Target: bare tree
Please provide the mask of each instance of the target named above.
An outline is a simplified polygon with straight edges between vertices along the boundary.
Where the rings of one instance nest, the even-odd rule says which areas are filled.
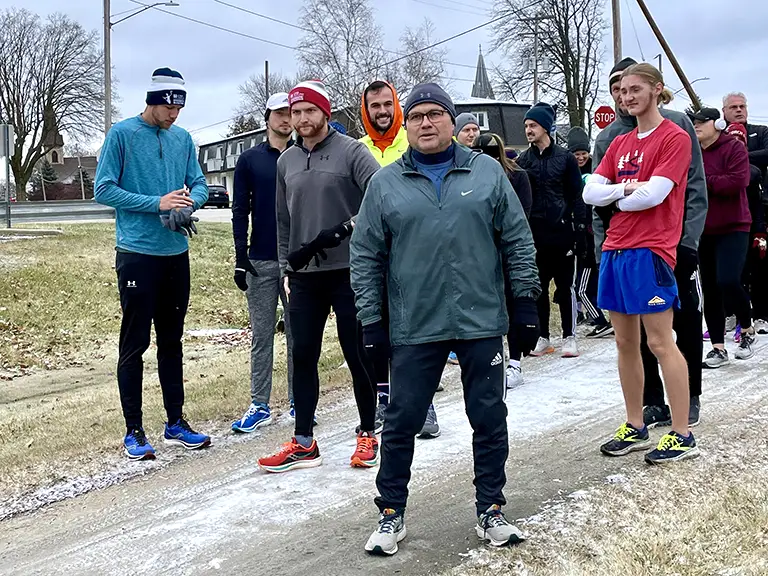
[[[45,143],[53,141],[52,135],[58,130],[74,139],[86,140],[100,132],[104,109],[102,55],[98,48],[98,37],[95,31],[87,31],[78,23],[61,14],[50,15],[44,22],[36,15],[25,9],[12,8],[0,13],[0,106],[3,120],[11,123],[16,130],[15,152],[11,159],[18,200],[26,200],[26,187],[36,165],[48,150]]]
[[[530,98],[534,69],[532,62],[534,50],[534,35],[538,33],[538,57],[539,63],[538,80],[544,100],[557,105],[564,111],[571,126],[581,126],[591,132],[590,118],[600,93],[600,75],[604,49],[602,39],[607,25],[603,16],[604,3],[593,0],[540,0],[535,9],[521,10],[528,3],[524,0],[497,0],[493,10],[493,17],[509,16],[498,21],[494,26],[495,46],[503,51],[508,59],[508,66],[495,69],[498,93],[513,99]],[[547,16],[545,21],[532,21],[530,17]]]
[[[292,77],[285,76],[280,73],[269,73],[269,93],[268,95],[264,73],[252,74],[238,89],[240,93],[241,100],[236,110],[237,115],[244,119],[253,118],[257,123],[262,120],[268,98],[273,94],[280,92],[289,92],[294,86],[300,82],[300,77],[296,76]]]
[[[96,152],[86,144],[79,141],[72,141],[74,142],[69,142],[64,145],[64,153],[66,157],[83,157],[96,156]]]
[[[400,62],[400,69],[397,75],[397,90],[405,95],[417,84],[427,82],[440,82],[447,91],[449,83],[441,80],[445,73],[446,65],[447,49],[442,47],[426,48],[435,42],[435,25],[430,19],[425,18],[417,29],[406,27],[400,38],[401,51],[408,56]]]

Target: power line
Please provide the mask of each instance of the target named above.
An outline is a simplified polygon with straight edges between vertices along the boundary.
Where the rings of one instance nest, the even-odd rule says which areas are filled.
[[[637,31],[631,9],[628,0],[625,0],[626,7],[629,14],[631,23],[634,33],[634,34],[638,47],[642,60],[645,61],[645,59],[642,48]]]
[[[426,0],[410,0],[413,2],[421,4],[439,8],[445,10],[450,10],[456,12],[467,14],[483,16],[488,14],[469,10],[460,9],[433,3]],[[458,4],[467,7],[467,5],[456,2]]]

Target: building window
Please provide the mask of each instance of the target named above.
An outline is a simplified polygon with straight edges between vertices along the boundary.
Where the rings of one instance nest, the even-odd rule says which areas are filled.
[[[59,162],[59,157],[58,152],[54,150],[55,151],[52,151],[51,159],[53,164],[58,164]]]
[[[243,153],[244,149],[244,141],[239,141],[237,144],[237,155],[239,155]]]
[[[480,131],[489,131],[490,129],[487,112],[483,111],[474,111],[470,113],[478,119]]]
[[[224,146],[220,146],[217,148],[216,155],[216,159],[219,160],[223,159],[224,153]]]

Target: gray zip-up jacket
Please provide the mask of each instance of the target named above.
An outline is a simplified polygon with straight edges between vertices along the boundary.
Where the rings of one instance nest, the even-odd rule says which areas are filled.
[[[311,242],[324,229],[333,227],[353,217],[358,213],[366,186],[372,175],[380,168],[379,164],[364,144],[329,127],[328,136],[309,151],[298,142],[283,153],[277,163],[276,211],[277,215],[278,255],[281,273],[285,274],[288,268],[287,255],[301,248],[303,243]],[[308,272],[325,271],[349,268],[349,241],[345,240],[339,247],[327,250],[327,260],[320,259],[319,267],[312,263],[307,269],[295,272]]]
[[[690,120],[685,113],[661,108],[660,112],[663,117],[673,122],[682,128],[689,134],[692,144],[692,159],[688,174],[683,232],[680,244],[697,252],[699,241],[704,229],[708,205],[708,199],[701,148]],[[615,121],[599,133],[596,139],[593,157],[593,166],[598,166],[610,145],[616,137],[630,132],[638,126],[635,117],[619,112]],[[593,209],[593,227],[595,242],[596,262],[600,262],[605,233],[602,220]]]
[[[381,169],[370,181],[351,240],[351,277],[359,319],[365,326],[381,321],[385,295],[388,299],[390,339],[393,345],[410,345],[456,339],[476,339],[500,336],[509,332],[509,323],[505,303],[505,274],[515,298],[537,298],[541,290],[532,235],[520,202],[500,164],[488,156],[456,145],[454,165],[444,177],[439,200],[434,184],[414,167],[410,149],[397,161]]]

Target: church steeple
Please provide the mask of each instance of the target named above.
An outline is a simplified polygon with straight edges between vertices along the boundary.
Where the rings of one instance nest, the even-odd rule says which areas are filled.
[[[471,96],[478,98],[495,99],[495,97],[492,86],[489,79],[482,52],[482,47],[480,44],[479,53],[475,79],[472,90]]]

